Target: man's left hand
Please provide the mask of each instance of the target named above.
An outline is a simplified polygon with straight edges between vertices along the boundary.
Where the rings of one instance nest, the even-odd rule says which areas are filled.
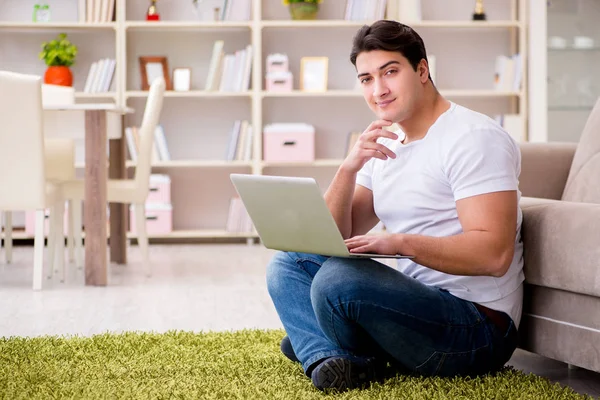
[[[387,234],[372,234],[368,235],[360,235],[345,240],[345,243],[351,253],[374,253],[384,255],[393,255],[398,254],[398,240],[397,235]]]

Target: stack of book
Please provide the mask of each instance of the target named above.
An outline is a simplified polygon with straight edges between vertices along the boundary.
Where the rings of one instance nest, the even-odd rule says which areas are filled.
[[[95,23],[110,22],[115,20],[115,0],[79,0],[78,8],[79,22],[84,23]]]
[[[497,56],[496,60],[494,80],[494,88],[499,91],[518,91],[521,89],[522,75],[522,70],[521,55],[518,53],[510,57],[502,55]]]
[[[154,140],[151,159],[152,162],[165,161],[171,160],[170,154],[168,148],[163,126],[162,125],[158,125],[155,130],[154,135]],[[140,142],[139,127],[127,127],[125,130],[125,137],[129,155],[129,159],[134,162],[137,162],[139,155],[139,144]]]
[[[366,21],[383,19],[385,17],[387,0],[348,0],[346,5],[345,16],[345,20],[358,21]]]
[[[83,92],[90,93],[108,92],[110,89],[114,75],[116,66],[116,60],[114,59],[105,58],[93,63],[90,67]]]
[[[209,70],[205,86],[205,91],[236,92],[249,91],[252,60],[252,45],[247,45],[245,49],[238,50],[231,54],[225,54],[223,50],[224,42],[219,40],[214,43],[211,61],[210,60]]]
[[[233,125],[230,135],[226,156],[226,161],[250,161],[252,157],[253,129],[251,124],[246,120],[236,120]]]

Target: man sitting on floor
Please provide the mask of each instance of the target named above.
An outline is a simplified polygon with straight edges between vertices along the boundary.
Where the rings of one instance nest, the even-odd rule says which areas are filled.
[[[325,195],[325,200],[351,252],[413,255],[413,259],[398,259],[397,270],[373,260],[331,257],[278,251],[268,266],[267,275],[268,290],[288,336],[282,342],[282,349],[289,358],[300,361],[305,372],[318,389],[334,388],[342,390],[361,386],[378,378],[380,367],[392,362],[401,371],[431,376],[479,375],[499,370],[510,358],[517,345],[517,330],[521,315],[524,276],[520,232],[522,216],[519,206],[520,150],[514,140],[491,118],[444,99],[431,81],[424,42],[413,29],[395,21],[380,21],[359,30],[355,37],[350,58],[357,71],[365,100],[378,119],[365,130],[337,172]],[[366,235],[380,220],[388,233]],[[395,122],[402,128],[395,133],[384,129]]]

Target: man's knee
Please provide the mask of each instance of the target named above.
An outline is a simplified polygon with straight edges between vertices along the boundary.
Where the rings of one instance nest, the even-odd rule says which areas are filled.
[[[268,291],[272,294],[279,291],[283,286],[282,282],[286,275],[286,270],[289,270],[290,264],[294,264],[292,259],[287,252],[277,252],[272,258],[267,266],[266,271],[266,278]]]
[[[311,299],[314,305],[319,304],[323,301],[332,302],[335,298],[346,297],[348,294],[356,292],[356,286],[361,284],[360,280],[353,271],[355,268],[354,264],[356,260],[344,258],[332,257],[325,262],[314,278],[311,288]]]

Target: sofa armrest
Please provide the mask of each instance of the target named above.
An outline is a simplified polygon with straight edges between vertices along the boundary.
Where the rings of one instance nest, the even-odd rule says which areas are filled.
[[[520,145],[522,162],[519,187],[523,196],[560,200],[562,196],[568,176],[577,145],[576,143],[521,143]]]
[[[524,249],[524,270],[526,282],[537,285],[600,297],[600,250],[598,230],[600,223],[600,205],[594,204],[538,199],[523,197],[520,204],[523,214],[523,221],[521,230]]]

